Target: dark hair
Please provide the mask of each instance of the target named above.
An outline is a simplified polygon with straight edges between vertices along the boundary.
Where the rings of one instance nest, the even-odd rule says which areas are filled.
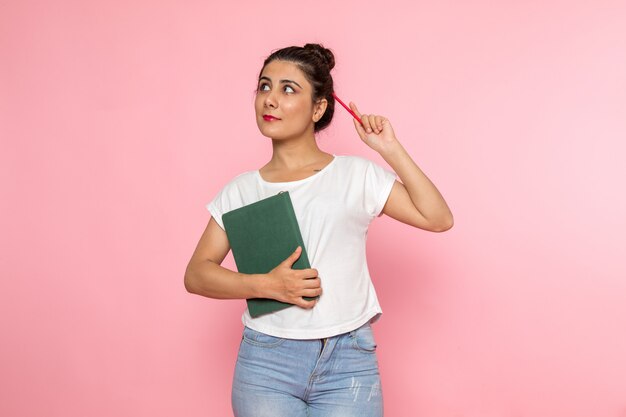
[[[314,132],[317,132],[327,127],[330,123],[334,114],[335,101],[333,95],[334,88],[333,84],[333,80],[330,72],[335,65],[334,55],[331,50],[324,47],[320,44],[305,44],[304,47],[293,46],[287,47],[274,51],[265,60],[259,76],[259,79],[265,67],[271,62],[275,60],[279,60],[291,62],[297,65],[311,84],[313,88],[313,92],[312,96],[313,102],[323,99],[327,99],[327,107],[323,116],[314,125]]]

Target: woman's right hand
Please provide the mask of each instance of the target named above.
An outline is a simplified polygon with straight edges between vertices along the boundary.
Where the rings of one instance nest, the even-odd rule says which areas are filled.
[[[297,305],[303,308],[308,309],[314,307],[318,299],[310,300],[306,300],[301,297],[316,297],[322,294],[321,282],[316,269],[292,269],[292,266],[300,256],[302,251],[300,245],[291,255],[267,274],[268,282],[268,297],[280,301]]]

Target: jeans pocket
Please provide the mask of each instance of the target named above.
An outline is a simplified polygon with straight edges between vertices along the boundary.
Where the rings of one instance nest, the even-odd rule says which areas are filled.
[[[261,347],[270,348],[276,347],[282,344],[286,339],[269,335],[252,329],[244,326],[243,337],[243,341],[247,343],[252,345]]]
[[[372,329],[369,323],[367,323],[349,333],[352,339],[352,346],[357,350],[368,353],[375,353],[377,346]]]

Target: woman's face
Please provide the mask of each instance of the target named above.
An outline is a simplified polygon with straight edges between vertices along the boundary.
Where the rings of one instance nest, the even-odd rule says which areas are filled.
[[[255,102],[256,122],[262,134],[273,139],[286,139],[295,138],[307,134],[313,134],[314,124],[322,116],[326,106],[325,102],[316,104],[312,100],[312,87],[296,64],[287,61],[275,60],[265,66],[259,79]]]

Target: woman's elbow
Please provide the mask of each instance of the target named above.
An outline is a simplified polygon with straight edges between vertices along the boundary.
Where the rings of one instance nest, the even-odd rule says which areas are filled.
[[[192,265],[188,265],[185,271],[184,278],[184,286],[187,292],[194,294],[197,293],[197,285],[193,271],[190,267]]]
[[[440,223],[435,231],[435,232],[440,233],[452,229],[452,226],[454,226],[454,216],[453,218],[451,214],[450,216],[446,218],[443,222]]]
[[[432,224],[429,230],[433,232],[439,233],[444,232],[452,228],[454,224],[454,220],[452,215],[450,215],[440,220],[436,223]]]

